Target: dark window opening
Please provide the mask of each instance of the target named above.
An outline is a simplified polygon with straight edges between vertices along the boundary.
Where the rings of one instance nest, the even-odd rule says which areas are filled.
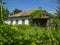
[[[13,20],[11,20],[11,24],[13,24]]]
[[[25,24],[25,20],[23,18],[22,23],[23,24]]]
[[[18,25],[18,20],[16,20],[16,24]]]

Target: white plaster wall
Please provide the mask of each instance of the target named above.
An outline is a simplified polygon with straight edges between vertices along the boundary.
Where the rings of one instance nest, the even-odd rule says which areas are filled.
[[[13,23],[11,24],[15,25],[16,24],[16,20],[13,20]]]
[[[29,19],[25,19],[25,24],[28,25],[29,25]]]
[[[8,21],[3,21],[7,24],[8,24]]]
[[[10,20],[4,21],[6,24],[10,24],[11,23]]]
[[[9,19],[8,24],[10,24],[11,23]]]
[[[13,20],[12,24],[14,25],[16,24],[16,20],[18,20],[18,25],[22,24],[22,19],[24,19],[25,22],[24,24],[29,25],[29,19],[30,19],[30,17],[20,17],[20,18],[12,18],[12,19],[7,19],[5,21],[6,24],[11,24],[11,20]],[[7,20],[7,21],[6,21]]]
[[[21,24],[22,24],[22,19],[19,19],[18,21],[18,25]]]

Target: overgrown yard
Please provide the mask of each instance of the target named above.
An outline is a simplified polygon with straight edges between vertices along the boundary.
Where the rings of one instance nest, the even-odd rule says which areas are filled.
[[[57,29],[57,30],[54,29],[50,30],[47,28],[43,28],[35,26],[36,27],[27,26],[23,25],[19,26],[5,25],[0,25],[0,45],[59,45],[60,43],[60,30]]]

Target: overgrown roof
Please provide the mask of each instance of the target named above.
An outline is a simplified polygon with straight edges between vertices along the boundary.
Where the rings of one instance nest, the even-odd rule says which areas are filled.
[[[35,10],[34,12],[30,14],[32,16],[30,17],[34,19],[39,18],[45,18],[54,17],[54,15],[50,13],[49,13],[45,10]],[[41,17],[41,15],[47,15],[45,17]]]
[[[10,16],[8,16],[8,18],[12,18],[19,17],[31,16],[31,17],[36,18],[36,17],[39,18],[40,18],[40,17],[42,13],[50,16],[51,17],[52,16],[53,18],[53,15],[49,13],[45,10],[25,10],[27,11],[23,11],[19,13],[14,14]]]

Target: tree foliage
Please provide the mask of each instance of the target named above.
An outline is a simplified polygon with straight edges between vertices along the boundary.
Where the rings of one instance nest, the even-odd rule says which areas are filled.
[[[58,0],[58,6],[56,12],[57,15],[60,20],[60,0]]]
[[[22,12],[22,10],[16,9],[14,9],[10,14],[10,15],[15,14],[21,12]]]
[[[4,7],[2,12],[3,14],[3,18],[6,17],[10,16],[9,15],[9,10],[5,8]],[[1,5],[0,7],[0,18],[1,16]]]
[[[7,17],[9,14],[9,10],[5,8],[4,9],[4,4],[7,4],[4,2],[1,1],[3,0],[0,0],[0,22],[2,25],[4,21],[4,17]]]

